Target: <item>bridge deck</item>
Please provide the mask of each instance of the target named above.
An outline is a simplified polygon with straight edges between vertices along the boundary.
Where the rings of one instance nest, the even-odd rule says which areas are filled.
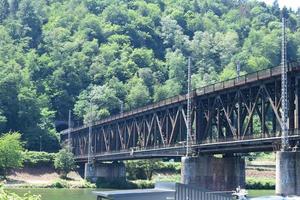
[[[237,141],[230,141],[216,142],[200,144],[196,144],[190,145],[192,152],[199,152],[196,154],[229,154],[238,153],[261,152],[271,152],[279,150],[281,141],[281,137],[274,137],[272,138],[262,138],[252,139]],[[138,159],[161,158],[171,158],[182,157],[186,155],[186,145],[177,146],[162,147],[158,147],[145,149],[136,149],[119,151],[102,153],[103,154],[93,154],[92,157],[93,160],[102,161],[107,161],[130,160]],[[81,156],[76,156],[76,160],[79,162],[88,162],[88,155],[83,155]],[[292,143],[300,140],[300,134],[297,133],[297,135],[290,136],[289,139]]]

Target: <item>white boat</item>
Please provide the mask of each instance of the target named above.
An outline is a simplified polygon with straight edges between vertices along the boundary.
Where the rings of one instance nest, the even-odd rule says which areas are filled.
[[[245,189],[241,189],[239,186],[233,194],[232,192],[232,196],[239,200],[247,200],[247,197],[248,193]]]

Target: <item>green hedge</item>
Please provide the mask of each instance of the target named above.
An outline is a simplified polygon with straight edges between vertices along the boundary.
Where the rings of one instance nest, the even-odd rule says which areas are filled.
[[[181,169],[181,163],[179,162],[163,162],[158,159],[154,159],[150,160],[140,160],[126,161],[126,166],[127,178],[131,180],[136,180],[143,179],[143,180],[147,179],[147,172],[149,175],[149,172],[154,173],[180,173]]]
[[[122,179],[108,180],[104,178],[98,178],[96,182],[97,189],[98,188],[102,188],[119,189],[135,189],[137,188],[135,184],[129,181]]]
[[[23,153],[24,165],[27,166],[34,167],[47,166],[54,167],[54,161],[56,154],[54,153],[41,152],[31,151],[27,151]]]
[[[246,188],[249,189],[275,189],[275,185],[276,183],[274,179],[260,178],[247,178],[246,183]]]
[[[120,189],[137,189],[154,188],[155,183],[154,182],[154,181],[143,180],[129,181],[122,179],[108,180],[104,178],[98,178],[97,182],[96,183],[97,188],[101,188]]]

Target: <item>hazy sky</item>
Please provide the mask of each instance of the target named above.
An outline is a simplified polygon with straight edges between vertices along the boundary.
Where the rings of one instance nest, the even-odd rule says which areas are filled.
[[[290,7],[296,10],[299,8],[300,8],[300,0],[280,0],[278,1],[280,6],[281,7],[285,6],[289,8],[290,8]],[[268,4],[272,4],[274,0],[260,0],[266,2]]]

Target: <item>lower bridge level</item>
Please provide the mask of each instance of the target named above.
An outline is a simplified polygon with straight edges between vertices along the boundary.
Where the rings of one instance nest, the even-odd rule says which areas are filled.
[[[233,191],[238,187],[245,188],[245,181],[246,177],[245,172],[246,167],[244,156],[237,154],[225,154],[220,156],[208,155],[203,155],[184,157],[181,158],[181,183],[207,189],[213,191]],[[284,152],[278,151],[276,154],[276,194],[285,196],[290,195],[300,195],[300,152],[296,151]],[[98,162],[85,163],[84,168],[84,172],[85,178],[95,181],[99,179],[103,181],[122,181],[126,180],[126,169],[125,165],[122,161],[102,162],[96,161]]]

